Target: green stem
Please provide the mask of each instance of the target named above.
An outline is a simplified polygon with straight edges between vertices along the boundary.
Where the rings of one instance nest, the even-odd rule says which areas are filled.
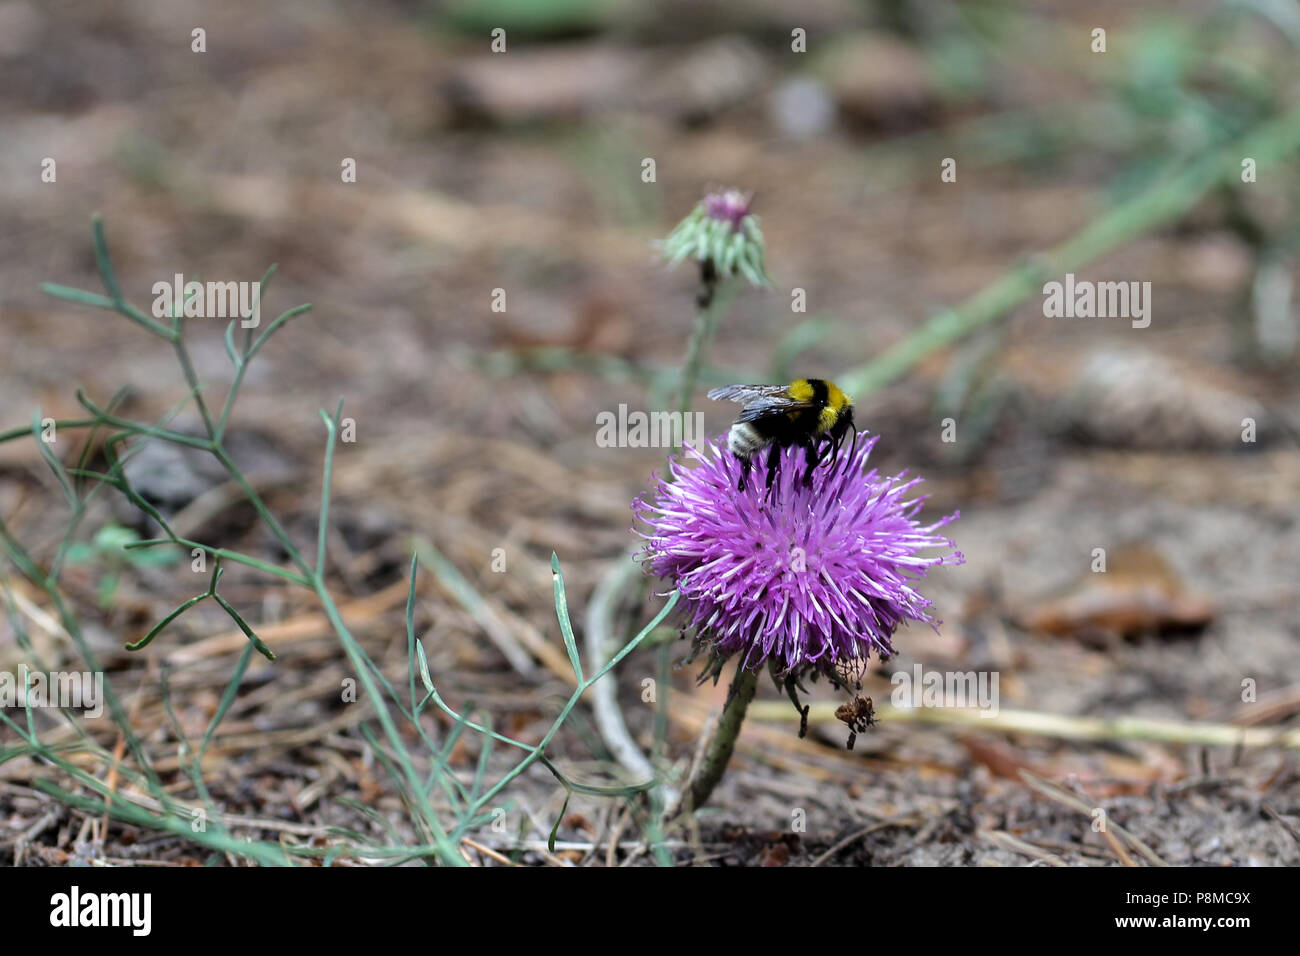
[[[734,293],[734,282],[724,279],[719,281],[710,298],[709,304],[696,310],[693,328],[688,344],[687,356],[682,375],[682,387],[677,409],[684,415],[689,412],[694,392],[709,344],[715,333],[721,317],[727,310]]]
[[[734,751],[736,741],[747,710],[755,695],[759,676],[759,668],[752,669],[739,666],[728,693],[724,708],[709,746],[690,785],[689,794],[689,809],[696,810],[705,804],[722,776]]]
[[[1044,282],[1075,270],[1146,233],[1183,216],[1219,183],[1237,183],[1243,157],[1253,157],[1261,170],[1300,149],[1300,106],[1261,127],[1238,143],[1192,163],[1150,190],[1100,216],[1077,234],[1040,256],[1009,271],[954,309],[945,310],[872,361],[837,377],[843,389],[858,398],[903,376],[925,357],[1009,312],[1040,290]]]
[[[190,358],[188,350],[182,338],[183,318],[177,318],[172,340],[173,347],[184,376],[193,396],[209,439],[216,439],[215,426],[202,393],[202,387]]]

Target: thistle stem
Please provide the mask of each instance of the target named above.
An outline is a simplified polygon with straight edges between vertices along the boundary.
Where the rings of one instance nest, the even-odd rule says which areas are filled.
[[[688,344],[687,356],[682,375],[682,387],[677,409],[684,415],[689,413],[694,391],[708,346],[714,335],[721,315],[726,312],[732,296],[734,283],[716,279],[709,281],[702,279],[702,290],[707,292],[707,300],[697,306],[693,328]]]
[[[722,316],[727,311],[734,293],[735,282],[720,279],[710,263],[701,269],[701,286],[683,368],[678,408],[685,422],[707,350]],[[616,562],[593,594],[587,617],[587,649],[594,666],[601,667],[610,652],[615,613],[620,596],[635,587],[637,607],[643,604],[650,587],[650,578],[634,572],[638,566],[629,562]],[[654,762],[643,754],[627,729],[617,705],[615,681],[595,684],[593,691],[595,721],[601,737],[622,766],[638,778],[655,776]],[[670,643],[659,647],[657,657],[661,699],[656,718],[652,757],[658,758],[664,751],[667,731],[667,696],[672,688],[663,676],[670,673],[674,647]],[[665,804],[672,803],[677,795],[660,784]],[[624,637],[624,643],[631,637],[631,621]],[[671,481],[672,471],[665,463],[665,473]],[[675,450],[669,449],[668,461]]]
[[[731,685],[716,729],[689,787],[689,809],[696,810],[705,804],[722,776],[734,751],[736,741],[749,705],[755,696],[760,668],[746,668],[741,665],[738,669]]]

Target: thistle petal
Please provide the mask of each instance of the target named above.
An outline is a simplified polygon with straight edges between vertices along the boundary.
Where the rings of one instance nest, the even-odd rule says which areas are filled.
[[[920,479],[907,476],[882,477],[865,468],[875,437],[840,453],[849,459],[814,469],[811,487],[802,484],[806,452],[796,447],[782,450],[770,494],[760,468],[740,491],[736,486],[736,468],[722,435],[695,448],[686,448],[670,469],[674,481],[654,476],[652,489],[633,503],[634,512],[646,527],[642,565],[680,590],[685,621],[713,654],[726,659],[738,653],[747,667],[773,662],[783,674],[831,673],[875,653],[883,658],[893,654],[892,635],[901,623],[911,621],[937,626],[928,601],[912,587],[931,567],[965,561],[950,539],[938,533],[956,514],[923,526],[915,517],[924,498],[905,498]]]

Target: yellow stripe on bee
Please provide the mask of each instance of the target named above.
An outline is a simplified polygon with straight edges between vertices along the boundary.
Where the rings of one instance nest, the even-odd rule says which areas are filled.
[[[839,416],[838,411],[833,407],[829,406],[820,411],[818,430],[822,433],[829,432],[834,426]]]
[[[825,384],[828,392],[827,398],[828,408],[836,410],[838,412],[851,403],[847,395],[832,382],[826,380]]]
[[[798,379],[791,384],[788,390],[789,397],[794,401],[803,402],[808,402],[812,400],[814,395],[814,387],[805,379]]]

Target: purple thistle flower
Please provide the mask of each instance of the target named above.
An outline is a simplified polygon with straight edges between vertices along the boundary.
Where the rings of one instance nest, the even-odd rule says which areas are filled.
[[[765,243],[758,219],[751,211],[751,197],[734,188],[707,194],[672,231],[662,244],[662,250],[671,266],[689,258],[700,263],[705,275],[713,275],[709,282],[739,274],[756,287],[764,287],[772,284],[765,267]]]
[[[733,188],[725,191],[706,195],[703,201],[705,213],[710,219],[727,222],[734,231],[739,231],[744,218],[750,214],[749,204],[750,197]]]
[[[645,567],[676,586],[697,643],[721,661],[739,653],[743,668],[769,664],[784,679],[860,672],[870,651],[885,659],[893,654],[892,634],[904,620],[938,625],[929,612],[931,605],[913,586],[932,566],[964,562],[952,541],[935,532],[959,516],[955,513],[923,527],[915,518],[925,499],[905,497],[921,478],[880,477],[874,469],[864,474],[866,461],[877,439],[873,437],[814,469],[811,487],[803,486],[804,452],[797,447],[784,449],[770,495],[754,475],[737,491],[741,465],[725,448],[725,439],[704,442],[702,451],[688,447],[670,462],[671,481],[655,474],[652,492],[638,498],[632,507],[649,529],[640,557]],[[942,549],[945,553],[921,557],[926,549]]]

